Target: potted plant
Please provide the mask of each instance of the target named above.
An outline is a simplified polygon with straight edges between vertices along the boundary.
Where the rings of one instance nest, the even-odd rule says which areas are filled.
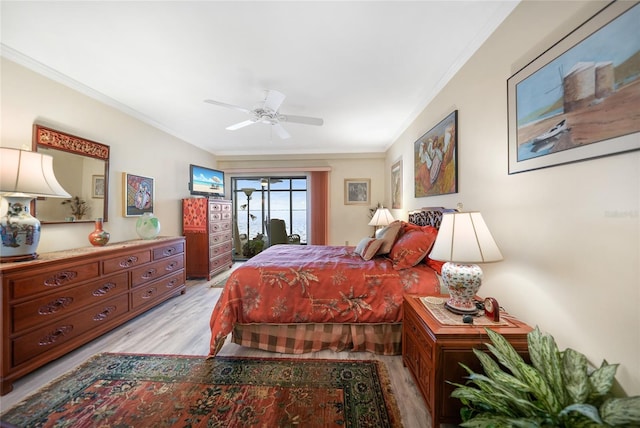
[[[62,205],[69,205],[71,212],[76,220],[81,220],[84,215],[88,213],[89,207],[86,201],[82,199],[78,196],[75,196],[70,199],[67,199],[61,202]]]
[[[265,243],[263,238],[263,234],[258,233],[255,238],[251,239],[243,245],[243,255],[248,258],[250,258],[261,252],[263,250]]]
[[[467,385],[449,382],[457,387],[451,396],[462,401],[461,415],[464,427],[553,427],[640,426],[640,396],[614,398],[610,392],[618,365],[603,361],[599,368],[590,367],[586,356],[572,349],[559,350],[552,336],[542,334],[537,327],[527,335],[531,364],[527,364],[503,336],[485,327],[491,341],[487,347],[498,363],[489,354],[477,349],[473,350],[484,370],[484,374],[475,373],[468,367],[461,363],[469,375]]]

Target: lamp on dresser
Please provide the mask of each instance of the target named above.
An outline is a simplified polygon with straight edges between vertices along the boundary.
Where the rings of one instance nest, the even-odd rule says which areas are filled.
[[[444,213],[437,237],[429,257],[434,260],[446,261],[442,268],[442,277],[445,284],[449,288],[450,297],[445,304],[446,308],[455,313],[462,314],[474,314],[478,312],[474,298],[482,283],[482,270],[474,263],[483,263],[501,261],[503,257],[480,212],[456,212],[454,213]]]
[[[0,194],[4,200],[2,204],[0,219],[0,235],[1,239],[0,254],[0,262],[11,262],[35,259],[40,238],[41,226],[39,221],[30,214],[30,201],[35,197],[44,197],[67,198],[72,196],[58,183],[53,170],[53,158],[49,155],[28,151],[4,147],[0,147]]]

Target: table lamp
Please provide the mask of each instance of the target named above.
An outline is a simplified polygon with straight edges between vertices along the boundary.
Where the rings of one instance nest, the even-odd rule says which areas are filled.
[[[7,202],[6,212],[4,206],[0,218],[0,235],[1,239],[0,254],[0,262],[14,262],[35,259],[40,238],[41,226],[39,221],[30,214],[30,201],[35,197],[46,197],[67,198],[71,197],[58,182],[53,171],[53,157],[44,154],[16,149],[0,147],[0,194]]]
[[[368,224],[370,226],[374,226],[374,238],[376,232],[379,227],[388,225],[394,221],[394,219],[389,210],[381,205],[379,205],[371,220]]]
[[[458,314],[474,314],[478,312],[474,298],[482,283],[482,270],[474,263],[483,263],[499,261],[503,258],[501,253],[482,217],[480,212],[457,212],[455,213],[444,213],[437,237],[429,257],[434,260],[446,261],[442,268],[442,276],[444,284],[449,288],[450,297],[444,306],[451,311]]]

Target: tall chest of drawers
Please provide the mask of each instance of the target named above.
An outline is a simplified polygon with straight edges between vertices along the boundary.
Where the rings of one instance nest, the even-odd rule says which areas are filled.
[[[0,366],[0,395],[11,392],[13,381],[107,332],[167,299],[185,291],[185,242],[183,237],[128,241],[101,247],[92,247],[43,254],[36,260],[25,262],[0,264],[0,274],[2,278],[2,347]]]
[[[232,210],[231,201],[211,198],[188,198],[183,200],[183,233],[186,239],[186,252],[187,258],[186,273],[188,278],[199,277],[204,277],[209,280],[215,275],[231,267],[233,263],[232,256]]]

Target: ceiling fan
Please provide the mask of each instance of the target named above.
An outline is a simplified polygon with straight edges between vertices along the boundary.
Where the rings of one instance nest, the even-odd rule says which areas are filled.
[[[323,119],[311,117],[280,114],[279,109],[285,98],[285,95],[275,90],[266,90],[265,99],[252,109],[246,108],[209,99],[203,101],[212,104],[237,110],[250,114],[250,119],[238,123],[227,127],[226,130],[235,130],[257,123],[263,123],[271,125],[277,134],[281,139],[290,138],[290,135],[286,130],[279,122],[288,122],[319,126],[323,125]]]

